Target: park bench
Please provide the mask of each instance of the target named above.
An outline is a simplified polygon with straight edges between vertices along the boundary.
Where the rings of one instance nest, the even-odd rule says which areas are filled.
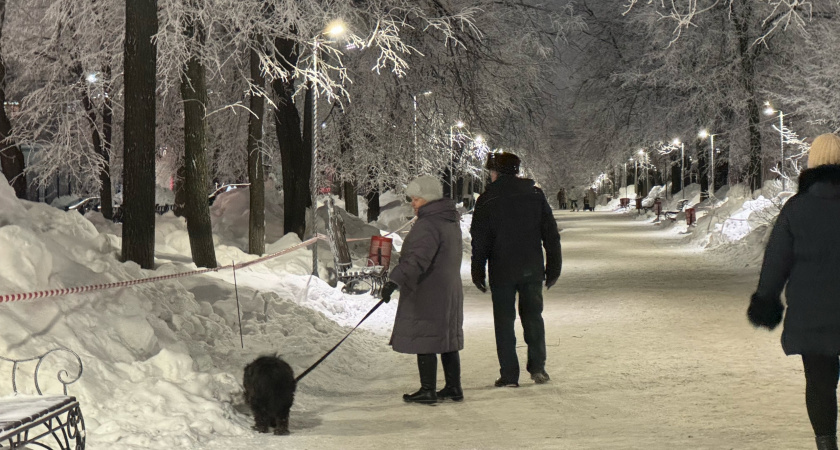
[[[662,211],[662,214],[667,218],[675,222],[678,214],[683,211],[688,202],[687,198],[678,201],[676,210],[668,211]]]
[[[67,395],[67,386],[77,381],[81,377],[82,371],[81,359],[76,353],[64,348],[56,348],[36,357],[24,359],[13,359],[0,356],[0,361],[12,364],[11,380],[14,396],[0,397],[0,448],[20,449],[36,447],[45,449],[76,450],[84,450],[86,431],[79,403],[75,397]],[[74,359],[78,365],[78,373],[72,378],[66,369],[57,371],[57,378],[63,388],[63,395],[44,395],[41,389],[40,374],[45,358],[57,352],[67,353],[67,359]],[[22,364],[27,362],[34,363],[33,379],[36,395],[20,394],[17,377]]]
[[[378,265],[372,259],[368,258],[367,265],[362,267],[354,266],[345,233],[344,221],[340,212],[335,209],[334,202],[330,199],[327,204],[328,218],[328,231],[329,241],[334,258],[335,268],[337,280],[344,283],[343,292],[361,292],[370,291],[374,297],[378,297],[383,284],[387,281],[389,267]]]

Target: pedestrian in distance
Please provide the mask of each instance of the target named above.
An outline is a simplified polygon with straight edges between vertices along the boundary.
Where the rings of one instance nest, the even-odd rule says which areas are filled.
[[[840,252],[840,236],[837,232],[837,225],[840,221],[840,137],[834,134],[824,134],[813,140],[808,157],[808,168],[800,174],[798,192],[785,203],[776,221],[766,248],[758,286],[751,299],[747,314],[750,321],[754,326],[773,329],[781,322],[785,308],[781,300],[781,292],[785,291],[787,308],[781,339],[782,348],[787,355],[801,355],[806,383],[805,395],[807,412],[815,435],[817,448],[821,450],[837,450],[837,389],[840,372]]]
[[[560,188],[557,195],[558,201],[558,208],[564,211],[567,207],[566,202],[566,195],[565,188]]]
[[[443,198],[443,189],[439,180],[431,176],[421,176],[409,183],[405,192],[410,197],[417,219],[403,244],[399,261],[382,289],[382,300],[388,302],[393,292],[398,289],[401,293],[390,343],[394,351],[409,354],[416,354],[421,386],[418,391],[402,396],[405,402],[430,404],[447,399],[460,401],[464,399],[461,385],[459,352],[464,347],[463,320],[463,288],[460,273],[463,246],[459,215],[452,200]],[[437,354],[441,358],[446,386],[436,392]]]
[[[579,210],[578,205],[579,194],[575,187],[576,186],[572,186],[567,195],[568,197],[570,210],[574,212]]]
[[[586,193],[586,200],[589,206],[589,210],[591,211],[595,211],[594,207],[595,208],[597,200],[597,195],[595,189],[590,187]]]
[[[472,239],[472,253],[471,268],[473,284],[484,293],[487,289],[485,266],[489,264],[489,279],[493,309],[495,338],[501,376],[494,382],[497,387],[518,387],[520,368],[516,350],[515,324],[517,293],[519,304],[519,315],[528,349],[526,369],[537,384],[546,383],[551,379],[545,369],[546,354],[542,288],[543,282],[548,289],[559,279],[562,264],[559,232],[550,207],[543,192],[529,179],[518,178],[520,159],[512,153],[496,153],[489,156],[486,167],[490,171],[491,182],[477,201],[470,231]]]

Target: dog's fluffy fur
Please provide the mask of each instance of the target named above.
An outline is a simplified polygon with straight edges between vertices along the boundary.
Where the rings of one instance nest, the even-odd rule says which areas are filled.
[[[255,421],[254,429],[264,433],[269,431],[269,427],[274,427],[274,435],[289,435],[288,422],[290,409],[293,405],[296,382],[292,368],[284,361],[276,355],[265,355],[258,358],[245,367],[243,381],[246,402],[250,407],[253,413]]]

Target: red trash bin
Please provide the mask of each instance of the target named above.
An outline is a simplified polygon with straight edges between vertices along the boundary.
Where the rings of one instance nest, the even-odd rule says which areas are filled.
[[[629,198],[620,198],[620,208],[628,208],[629,206]]]
[[[643,199],[639,197],[638,196],[635,200],[636,209],[639,210],[643,209],[642,208],[642,203]]]
[[[696,213],[694,208],[687,208],[685,209],[686,215],[686,221],[688,226],[693,226],[696,222]]]
[[[392,240],[393,239],[381,236],[372,236],[371,241],[367,266],[381,266],[387,269],[389,268],[392,248]]]

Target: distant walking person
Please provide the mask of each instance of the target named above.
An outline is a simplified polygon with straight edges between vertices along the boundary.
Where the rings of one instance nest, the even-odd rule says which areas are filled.
[[[594,188],[589,188],[585,195],[586,195],[586,202],[588,203],[590,212],[591,211],[595,211],[595,208],[597,200],[597,194]]]
[[[806,407],[816,438],[817,448],[821,450],[837,450],[837,389],[840,370],[840,252],[840,234],[837,229],[840,219],[840,137],[834,134],[824,134],[814,139],[808,159],[808,169],[802,172],[799,179],[798,193],[783,206],[770,236],[766,249],[757,290],[752,296],[747,316],[753,325],[773,329],[781,322],[784,309],[780,296],[784,288],[787,306],[781,342],[786,355],[801,355],[806,383]]]
[[[572,186],[567,195],[569,200],[569,207],[571,211],[575,211],[579,210],[578,205],[579,193],[575,187],[576,186]]]
[[[406,189],[417,218],[402,247],[399,262],[382,289],[382,299],[387,302],[394,290],[399,289],[401,293],[390,343],[394,351],[417,355],[421,387],[416,393],[403,395],[405,402],[430,404],[445,399],[460,401],[464,399],[460,378],[460,363],[459,352],[464,347],[463,320],[463,289],[460,273],[463,245],[459,216],[452,200],[444,198],[440,180],[430,176],[422,176],[410,182]],[[440,354],[446,384],[444,388],[436,392],[437,366],[437,354]]]
[[[549,288],[554,285],[560,276],[562,260],[558,227],[545,196],[533,180],[517,178],[521,159],[510,153],[490,154],[486,165],[492,181],[477,201],[470,231],[472,239],[472,281],[482,293],[487,290],[485,266],[489,262],[489,280],[493,305],[495,336],[501,376],[494,382],[497,387],[517,387],[521,369],[517,358],[515,330],[517,292],[519,296],[519,314],[528,350],[527,370],[538,385],[551,380],[545,369],[546,354],[544,322],[542,316],[543,305],[542,284]],[[547,255],[544,265],[543,247]]]
[[[564,211],[567,207],[566,202],[566,195],[565,188],[560,188],[557,195],[558,201],[558,208]]]

